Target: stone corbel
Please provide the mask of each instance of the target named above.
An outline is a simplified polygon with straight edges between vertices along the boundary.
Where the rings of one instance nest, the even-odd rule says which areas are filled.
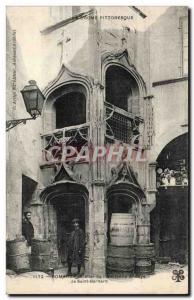
[[[97,180],[93,180],[91,183],[92,185],[101,186],[105,186],[105,180],[101,179],[95,179]]]
[[[102,85],[101,81],[100,83],[98,79],[94,79],[93,81],[93,85],[96,87],[99,87],[102,91],[104,89],[104,85]]]

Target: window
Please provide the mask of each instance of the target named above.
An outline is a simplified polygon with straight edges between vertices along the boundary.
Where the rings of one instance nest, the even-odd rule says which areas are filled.
[[[138,101],[139,92],[137,84],[135,80],[124,68],[116,66],[109,66],[106,72],[106,102],[107,102],[124,110],[135,115],[139,114],[139,99]]]
[[[181,75],[183,76],[188,75],[188,17],[183,17],[180,19],[181,31],[181,35],[182,51],[181,55],[182,73]]]
[[[62,97],[58,99],[55,105],[56,109],[56,128],[60,128],[77,125],[82,124],[86,122],[86,100],[84,95],[80,93],[76,92],[71,92]]]
[[[72,126],[80,125],[86,123],[86,94],[87,94],[85,89],[82,85],[78,84],[70,84],[60,88],[53,93],[53,97],[56,97],[56,100],[54,104],[55,111],[56,117],[56,129]]]

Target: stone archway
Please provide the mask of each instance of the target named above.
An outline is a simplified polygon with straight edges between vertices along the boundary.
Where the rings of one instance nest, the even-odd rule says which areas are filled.
[[[156,254],[159,260],[167,262],[172,261],[183,263],[187,263],[188,247],[188,136],[186,133],[175,138],[163,148],[157,159],[157,164],[156,173],[157,183],[156,206],[151,213],[151,240],[155,245]]]
[[[148,153],[148,157],[150,161],[156,161],[158,157],[166,145],[179,136],[183,135],[188,133],[188,128],[186,127],[180,127],[180,125],[176,126],[172,126],[167,128],[166,129],[162,134],[155,138],[154,148],[153,146]]]
[[[68,239],[72,230],[72,220],[77,217],[80,221],[80,225],[81,229],[85,232],[85,237],[86,245],[85,249],[84,258],[86,273],[88,268],[89,254],[89,243],[87,243],[89,238],[89,215],[88,192],[85,186],[70,180],[63,179],[52,184],[46,187],[41,193],[40,197],[43,202],[44,210],[44,238],[51,241],[51,246],[54,258],[55,258],[55,267],[57,268],[62,267],[67,268],[67,249]]]
[[[132,169],[128,164],[122,164],[118,170],[116,170],[106,192],[108,217],[107,218],[107,238],[108,242],[107,249],[107,277],[121,276],[128,277],[145,272],[143,271],[145,264],[149,275],[154,271],[154,261],[153,244],[150,244],[150,233],[149,208],[147,204],[146,197],[138,182]]]
[[[108,225],[107,232],[108,240],[108,244],[111,243],[111,232],[110,225],[113,215],[120,214],[121,216],[125,214],[129,214],[128,215],[132,220],[132,224],[131,222],[133,229],[131,233],[134,235],[130,237],[129,238],[131,244],[136,244],[137,242],[137,227],[140,222],[141,222],[142,218],[142,211],[140,193],[141,195],[140,189],[138,192],[138,187],[125,182],[120,182],[120,183],[110,186],[110,187],[107,192],[108,206]]]

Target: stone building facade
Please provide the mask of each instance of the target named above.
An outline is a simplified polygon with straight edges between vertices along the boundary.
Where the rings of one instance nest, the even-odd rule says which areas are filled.
[[[150,26],[145,25],[150,16],[135,7],[128,8],[128,20],[119,21],[108,16],[108,8],[77,7],[65,9],[54,7],[50,9],[51,23],[41,31],[42,43],[42,82],[45,101],[42,114],[40,119],[23,127],[17,127],[8,133],[7,190],[7,229],[8,241],[21,237],[22,211],[29,206],[31,210],[36,239],[50,241],[50,265],[57,269],[66,263],[67,251],[66,246],[73,218],[78,217],[86,236],[85,259],[85,274],[91,276],[108,276],[111,271],[124,271],[125,261],[118,265],[115,261],[114,255],[124,251],[123,257],[128,260],[132,259],[134,266],[141,262],[140,252],[151,251],[144,259],[153,272],[155,258],[152,247],[154,242],[157,259],[160,255],[166,258],[169,254],[162,250],[164,247],[160,240],[166,241],[162,229],[165,223],[159,203],[165,199],[177,198],[177,194],[181,188],[185,205],[181,206],[184,213],[181,223],[187,218],[187,185],[182,183],[173,185],[165,183],[158,176],[167,169],[178,172],[174,164],[167,166],[173,161],[166,158],[167,152],[174,156],[177,162],[181,160],[185,181],[187,174],[187,150],[186,146],[188,127],[188,76],[187,67],[188,9],[184,7],[170,7]],[[121,236],[116,232],[116,243],[113,244],[114,228],[112,219],[116,214],[122,216],[127,214],[131,217],[128,230],[130,237],[124,245]],[[184,259],[187,255],[187,230],[181,240],[182,252],[168,259]],[[75,153],[64,155],[65,146],[77,150],[80,159],[76,162]],[[120,152],[126,147],[132,149],[130,163]],[[175,245],[180,236],[167,237],[167,244]],[[177,202],[166,208],[166,216],[173,216],[173,206],[181,203]],[[19,100],[17,104],[19,113],[24,113],[21,96],[18,95]],[[115,8],[111,8],[111,16],[124,15],[124,10],[117,12]],[[112,159],[101,155],[104,146],[108,149]],[[17,90],[25,82],[18,77]],[[144,30],[138,30],[138,24],[143,24]],[[177,151],[177,145],[180,145],[180,156]],[[18,147],[13,152],[13,146],[17,143]],[[180,229],[180,224],[174,223],[175,227]],[[8,80],[7,92],[11,88]],[[7,106],[11,106],[8,96]],[[175,146],[167,147],[175,141]],[[89,156],[96,155],[95,160]]]

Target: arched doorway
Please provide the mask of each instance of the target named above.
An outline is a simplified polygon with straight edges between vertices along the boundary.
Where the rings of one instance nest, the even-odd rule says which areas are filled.
[[[57,256],[57,268],[67,268],[67,259],[68,243],[70,235],[73,229],[72,224],[72,219],[79,219],[80,227],[85,233],[85,243],[88,239],[89,231],[89,217],[88,196],[88,192],[86,188],[81,184],[72,181],[64,180],[60,180],[52,184],[45,188],[41,194],[41,197],[44,203],[44,214],[45,238],[50,240],[55,253]],[[87,262],[88,260],[88,245],[86,244],[84,256],[84,261]]]
[[[129,234],[129,240],[131,244],[135,244],[136,243],[137,231],[137,227],[139,212],[139,203],[140,201],[137,194],[130,190],[131,187],[126,185],[127,184],[120,184],[110,187],[110,188],[107,193],[108,205],[108,222],[107,231],[108,245],[112,243],[111,235],[114,236],[114,230],[113,225],[111,228],[111,223],[113,219],[116,216],[120,216],[122,219],[122,216],[126,216],[131,219],[131,228]],[[119,239],[119,235],[118,233],[118,237]],[[126,243],[128,243],[127,240]]]
[[[144,219],[142,208],[142,200],[144,196],[143,192],[137,184],[125,180],[114,183],[110,186],[107,191],[107,208],[108,212],[107,225],[107,264],[106,268],[108,277],[129,277],[134,276],[136,269],[136,247],[139,242],[138,232],[139,234],[138,228],[142,226],[143,217]]]
[[[166,145],[158,157],[157,162],[156,175],[157,173],[157,183],[156,206],[151,213],[151,241],[155,244],[157,257],[162,261],[166,262],[173,261],[181,263],[187,263],[188,247],[188,172],[188,134],[184,134],[176,138]]]
[[[75,193],[69,193],[62,195],[58,196],[55,200],[53,199],[51,203],[53,206],[56,212],[57,218],[57,241],[58,253],[60,262],[62,265],[66,265],[67,261],[68,247],[68,243],[70,235],[73,230],[72,220],[76,218],[79,219],[80,227],[85,233],[85,202],[84,198],[80,195],[78,195]]]

